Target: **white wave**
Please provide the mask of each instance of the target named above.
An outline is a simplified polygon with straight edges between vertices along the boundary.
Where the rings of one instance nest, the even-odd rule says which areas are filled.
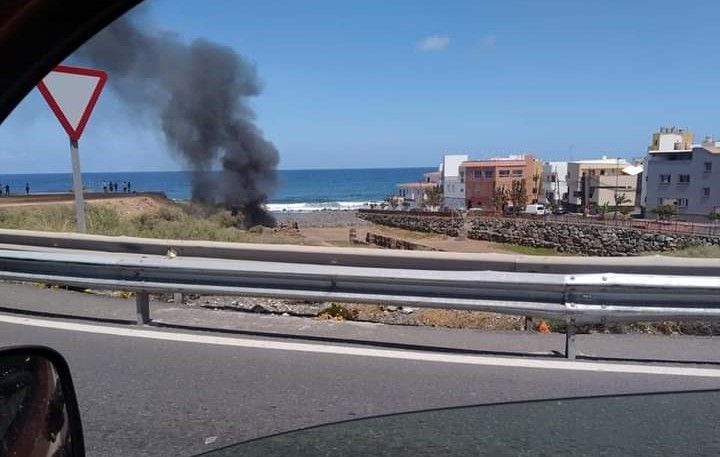
[[[273,212],[309,212],[337,210],[346,211],[355,210],[365,208],[370,208],[371,203],[377,205],[383,203],[378,201],[335,201],[333,202],[311,202],[289,203],[270,203],[266,204],[266,210]]]

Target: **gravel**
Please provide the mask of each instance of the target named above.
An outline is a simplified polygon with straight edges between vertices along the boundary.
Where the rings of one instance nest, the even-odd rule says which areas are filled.
[[[338,304],[338,306],[347,309],[349,320],[399,325],[448,327],[453,328],[470,328],[490,330],[515,330],[520,328],[521,318],[514,316],[504,316],[498,314],[459,310],[443,310],[387,305],[352,304]],[[333,304],[328,302],[301,301],[266,298],[214,296],[190,296],[186,297],[185,306],[211,309],[230,310],[242,312],[284,315],[323,319],[337,319],[323,312]],[[171,295],[166,295],[164,299],[171,301]]]
[[[298,227],[341,227],[363,225],[372,225],[372,224],[357,217],[357,211],[351,210],[322,210],[324,211],[306,212],[272,212],[279,224],[287,224],[291,225],[297,221]]]

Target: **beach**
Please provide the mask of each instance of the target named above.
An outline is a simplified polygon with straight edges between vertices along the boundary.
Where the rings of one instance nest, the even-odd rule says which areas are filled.
[[[311,228],[365,226],[373,225],[372,224],[357,217],[357,210],[319,210],[321,211],[303,212],[290,212],[286,211],[278,212],[271,212],[279,224],[292,224],[296,222],[300,228]]]

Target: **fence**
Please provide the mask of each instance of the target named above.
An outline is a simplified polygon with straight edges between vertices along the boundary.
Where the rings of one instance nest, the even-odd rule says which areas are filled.
[[[308,300],[405,305],[434,308],[471,310],[566,320],[568,325],[565,355],[574,359],[574,338],[576,325],[586,323],[673,320],[720,319],[720,276],[713,276],[720,268],[717,261],[703,260],[708,269],[695,271],[696,276],[602,273],[578,274],[530,273],[478,270],[442,270],[443,256],[425,252],[415,258],[424,268],[361,267],[319,264],[239,260],[60,249],[31,250],[17,248],[0,250],[0,279],[51,283],[98,289],[136,291],[136,308],[139,324],[150,322],[149,293],[184,293],[253,296]],[[684,263],[674,263],[675,271],[681,273],[688,271]],[[568,266],[564,258],[545,262]],[[290,252],[286,258],[297,258]]]

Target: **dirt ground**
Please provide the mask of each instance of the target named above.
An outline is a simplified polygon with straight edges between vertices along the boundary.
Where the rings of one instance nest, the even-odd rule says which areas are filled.
[[[354,227],[358,239],[364,240],[367,232],[388,236],[421,244],[437,250],[464,252],[510,252],[501,244],[475,240],[459,240],[443,235],[426,233],[376,225],[357,218],[353,211],[326,211],[324,212],[291,214],[293,213],[275,214],[282,227],[292,227],[296,222],[299,226],[299,231],[280,229],[268,233],[273,243],[281,242],[295,244],[346,247],[358,247],[349,242],[349,230]],[[178,204],[160,194],[148,193],[126,194],[100,193],[85,193],[86,203],[91,206],[107,206],[115,209],[122,218],[130,218],[140,214]],[[56,194],[32,194],[28,196],[12,196],[0,198],[0,208],[7,207],[58,204],[69,205],[73,203],[73,196],[70,192]]]
[[[165,197],[160,193],[105,193],[93,192],[84,194],[84,198],[87,203],[92,205],[97,204],[108,205],[114,207],[123,215],[133,215],[148,209],[153,209],[163,206],[174,205],[173,201]],[[72,204],[75,196],[71,193],[55,193],[51,194],[13,195],[0,197],[0,208],[7,207],[62,204]]]
[[[140,196],[132,196],[109,199],[88,200],[88,205],[106,206],[115,209],[121,217],[125,218],[136,216],[145,212],[155,210],[162,207],[166,207],[176,205],[173,201],[168,199],[156,196],[138,195]]]
[[[331,246],[354,246],[349,243],[349,228],[355,228],[358,240],[364,240],[367,232],[378,234],[415,242],[432,248],[444,251],[470,252],[481,253],[494,252],[498,253],[509,252],[502,244],[470,239],[461,240],[443,235],[426,233],[376,225],[359,225],[361,226],[338,227],[301,227],[300,234],[317,244]]]

